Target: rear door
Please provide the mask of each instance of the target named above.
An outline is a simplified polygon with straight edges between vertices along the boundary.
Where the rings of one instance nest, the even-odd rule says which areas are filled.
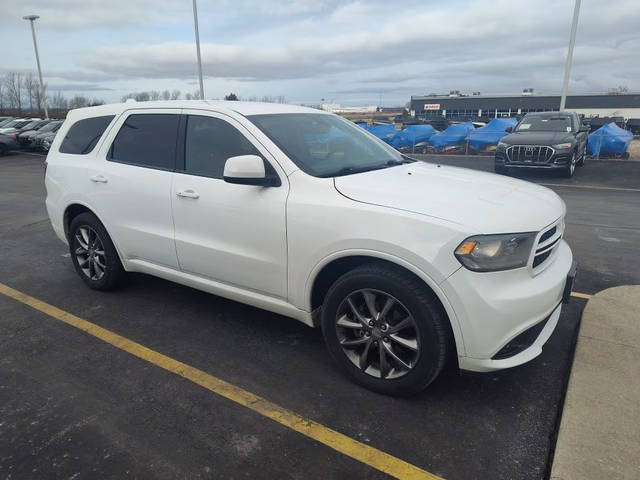
[[[140,260],[177,269],[178,265],[175,249],[171,205],[171,186],[176,158],[176,146],[180,117],[180,109],[141,109],[125,111],[110,131],[94,161],[90,163],[88,170],[89,196],[93,205],[124,258],[128,260]]]
[[[286,200],[288,192],[288,181],[280,167],[261,144],[236,120],[228,116],[207,111],[184,109],[184,147],[173,184],[172,200],[175,229],[176,248],[181,269],[185,272],[274,296],[286,298],[287,292]],[[276,188],[226,183],[223,179],[224,163],[228,157],[252,154],[262,156],[267,171],[278,175],[282,184]]]

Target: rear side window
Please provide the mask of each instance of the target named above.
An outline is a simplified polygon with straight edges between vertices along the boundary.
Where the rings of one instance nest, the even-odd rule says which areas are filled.
[[[67,132],[63,140],[59,149],[60,153],[77,154],[87,154],[91,152],[104,132],[106,128],[115,116],[111,115],[109,116],[104,116],[88,118],[75,122]]]
[[[241,155],[256,155],[261,156],[259,152],[247,138],[226,121],[216,118],[204,116],[189,115],[187,119],[185,154],[185,173],[215,178],[223,178],[224,165],[228,158]]]
[[[109,159],[118,162],[166,170],[175,170],[175,163],[176,143],[180,116],[176,114],[133,114],[126,119],[119,131],[110,148]]]

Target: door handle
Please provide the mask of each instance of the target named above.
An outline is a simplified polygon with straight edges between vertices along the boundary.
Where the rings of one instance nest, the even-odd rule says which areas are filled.
[[[90,176],[90,180],[93,182],[98,183],[107,183],[108,181],[108,179],[102,175],[96,175],[91,177]]]
[[[195,199],[199,199],[199,195],[198,193],[191,189],[187,189],[185,190],[181,190],[176,192],[176,195],[179,197]]]

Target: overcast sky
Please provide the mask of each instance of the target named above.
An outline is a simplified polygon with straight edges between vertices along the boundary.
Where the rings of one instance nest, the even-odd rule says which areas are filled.
[[[361,1],[301,0],[283,1],[199,0],[199,16],[206,98],[219,98],[232,91],[243,97],[284,95],[290,103],[320,103],[321,99],[345,105],[374,105],[382,98],[384,106],[403,105],[414,95],[458,89],[464,92],[501,93],[521,92],[524,87],[533,87],[537,92],[556,93],[560,92],[574,0],[445,0]],[[198,89],[191,0],[5,0],[0,3],[0,71],[36,69],[29,25],[21,16],[36,13],[42,17],[36,22],[42,66],[49,92],[80,93],[117,102],[123,94],[133,91],[175,89],[192,92]],[[640,0],[583,0],[570,87],[571,92],[605,92],[608,87],[623,85],[640,92]]]

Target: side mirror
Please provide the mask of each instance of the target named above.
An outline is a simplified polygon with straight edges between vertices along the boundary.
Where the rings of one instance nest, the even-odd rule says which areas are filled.
[[[508,133],[512,133],[513,131],[513,127],[510,126],[508,127],[504,130]]]
[[[278,186],[280,182],[278,177],[274,175],[267,175],[264,161],[260,156],[254,155],[242,155],[228,158],[225,163],[223,174],[224,181],[228,183],[248,185],[265,186]]]
[[[579,132],[589,132],[590,128],[589,126],[583,125],[579,128]]]

